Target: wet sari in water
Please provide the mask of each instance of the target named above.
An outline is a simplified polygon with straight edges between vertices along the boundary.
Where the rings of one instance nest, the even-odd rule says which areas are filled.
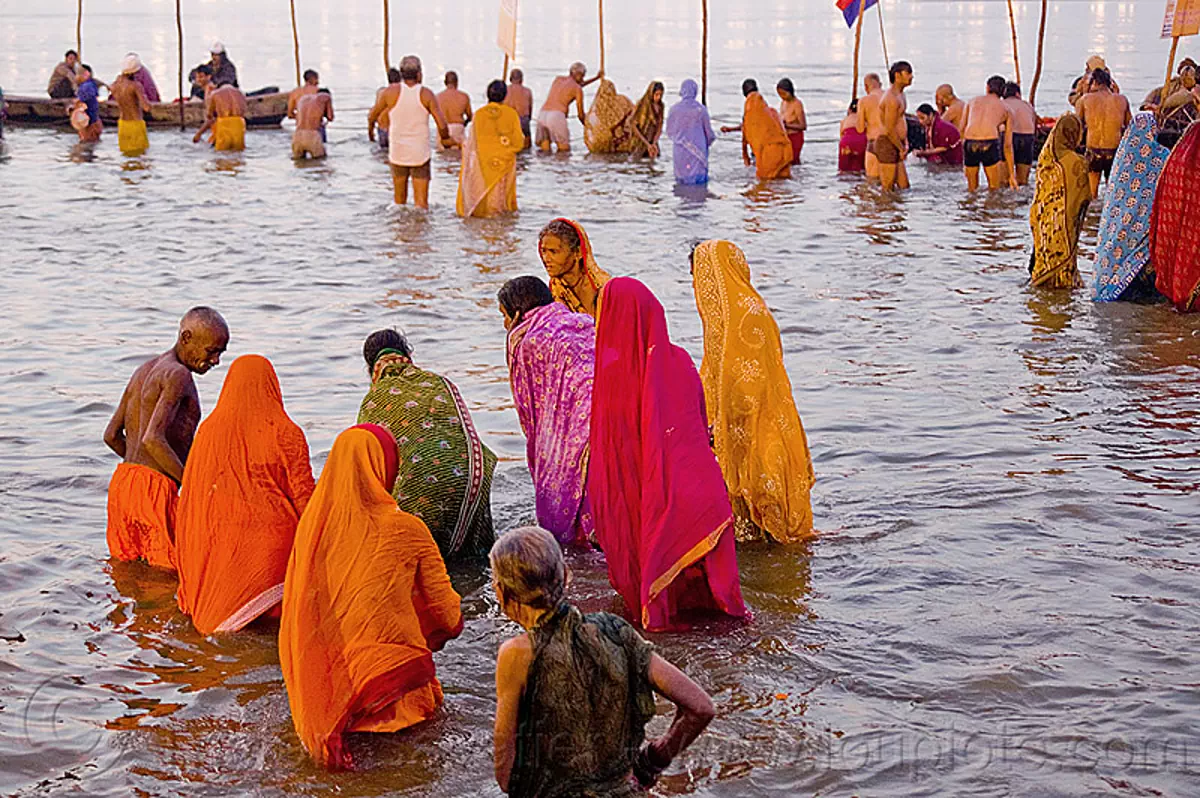
[[[1200,206],[1200,125],[1193,124],[1174,148],[1159,179],[1151,218],[1150,259],[1156,274],[1156,288],[1181,312],[1200,311],[1200,227],[1197,210]]]
[[[436,678],[432,654],[461,633],[463,624],[459,596],[453,589],[441,557],[427,527],[415,517],[399,510],[389,491],[397,463],[394,454],[389,463],[384,445],[391,440],[386,430],[353,428],[342,433],[335,441],[315,491],[301,519],[286,576],[279,639],[279,656],[295,729],[305,749],[317,763],[334,770],[353,765],[342,736],[347,732],[394,732],[431,718],[443,701],[441,686]]]
[[[595,326],[591,317],[571,311],[557,302],[530,311],[508,334],[507,351],[511,387],[520,423],[527,438],[527,462],[534,482],[538,525],[551,532],[563,544],[586,543],[594,528],[586,499],[586,491],[595,352]]]
[[[516,110],[504,105],[490,102],[475,113],[462,149],[462,153],[456,211],[460,217],[489,217],[517,210],[516,171],[516,155],[524,148],[525,140]]]
[[[667,120],[666,132],[673,144],[673,159],[676,182],[683,185],[701,185],[708,182],[708,167],[709,149],[716,138],[707,109],[696,100],[699,90],[695,80],[688,79],[683,82],[680,89],[681,100],[671,107]]]
[[[497,457],[480,440],[466,405],[455,385],[445,378],[415,366],[407,356],[385,349],[374,364],[371,389],[362,402],[357,422],[379,424],[393,433],[400,451],[400,473],[393,492],[398,506],[427,524],[445,559],[486,556],[495,538],[490,506],[490,490]]]
[[[1072,288],[1081,284],[1077,265],[1078,245],[1081,228],[1091,197],[1087,163],[1076,151],[1083,139],[1083,127],[1079,116],[1069,113],[1061,117],[1051,133],[1038,159],[1036,174],[1036,190],[1030,213],[1033,242],[1033,255],[1031,261],[1031,282],[1035,287]]]
[[[560,218],[555,220],[567,223],[575,230],[580,242],[580,256],[585,276],[598,297],[601,289],[611,278],[609,273],[600,268],[596,262],[590,241],[583,227],[572,220]],[[586,307],[572,289],[560,278],[551,277],[549,283],[553,298],[575,312],[594,316],[594,309]],[[539,241],[539,256],[541,245]]]
[[[645,285],[631,278],[615,278],[604,287],[597,327],[596,360],[590,439],[591,452],[588,486],[598,540],[605,553],[610,582],[624,600],[629,613],[651,632],[685,627],[682,615],[689,610],[714,611],[741,618],[746,614],[740,591],[732,511],[720,468],[709,445],[703,388],[689,353],[670,342],[663,307]]]
[[[743,119],[743,133],[754,154],[757,178],[764,180],[790,177],[793,158],[792,144],[784,129],[778,113],[768,105],[759,92],[752,92],[745,100]]]
[[[237,631],[282,602],[284,578],[298,522],[315,488],[304,432],[287,416],[277,375],[267,358],[246,354],[234,361],[229,370],[215,409],[199,426],[186,464],[178,508],[176,532],[176,558],[179,575],[178,605],[202,635]]]
[[[1135,115],[1118,148],[1103,207],[1094,262],[1095,279],[1094,292],[1096,301],[1114,301],[1127,298],[1135,284],[1144,284],[1146,289],[1153,289],[1153,270],[1150,260],[1150,223],[1156,187],[1170,152],[1156,141],[1159,130],[1154,113],[1142,112]]]
[[[663,88],[662,84],[656,81],[650,83],[646,91],[635,107],[616,143],[617,152],[629,152],[635,156],[648,155],[648,149],[642,138],[651,144],[655,143],[661,134],[663,129],[665,109],[662,101],[655,101],[654,94]],[[641,139],[636,133],[641,133]]]
[[[694,291],[704,330],[704,354],[700,372],[717,456],[739,524],[739,538],[759,537],[764,532],[778,543],[797,543],[814,535],[810,495],[814,476],[806,437],[785,368],[779,329],[764,301],[751,284],[749,267],[741,250],[728,241],[706,241],[694,251]]]
[[[585,143],[590,153],[618,153],[625,139],[625,127],[635,108],[634,104],[624,95],[618,94],[612,81],[603,78],[585,117]]]

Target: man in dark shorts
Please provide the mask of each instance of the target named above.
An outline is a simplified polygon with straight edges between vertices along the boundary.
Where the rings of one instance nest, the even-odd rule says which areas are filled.
[[[1003,95],[1007,81],[1001,76],[992,76],[987,82],[987,93],[973,99],[967,104],[965,113],[964,136],[964,169],[969,191],[974,191],[979,186],[979,166],[984,169],[990,190],[1001,189],[1006,180],[1011,187],[1017,187],[1012,144],[1013,124],[1011,110],[1004,104]],[[1008,163],[1007,176],[1002,162]]]
[[[1009,109],[1012,117],[1011,122],[1013,146],[1013,157],[1018,185],[1027,185],[1030,171],[1035,159],[1036,137],[1038,119],[1035,109],[1021,97],[1020,85],[1009,81],[1004,88],[1004,103]]]
[[[1124,96],[1114,91],[1110,74],[1104,69],[1096,69],[1092,74],[1089,92],[1077,101],[1077,111],[1086,128],[1086,154],[1093,200],[1097,197],[1101,175],[1107,179],[1111,173],[1113,160],[1125,130],[1132,120],[1130,104]]]

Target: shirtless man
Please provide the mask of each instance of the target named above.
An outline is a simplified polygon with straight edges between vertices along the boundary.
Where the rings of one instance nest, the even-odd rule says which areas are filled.
[[[953,87],[949,84],[942,84],[937,89],[935,95],[935,101],[937,109],[943,120],[956,126],[961,136],[965,129],[965,112],[966,104],[956,96]]]
[[[378,142],[382,150],[388,151],[388,133],[390,121],[388,114],[382,114],[376,117],[372,117],[369,111],[368,116],[368,136],[371,141],[376,141],[376,131],[378,131]],[[400,83],[401,79],[399,70],[395,68],[387,69],[388,87],[382,87],[377,90],[376,101],[380,98],[387,88]]]
[[[316,159],[324,158],[326,154],[324,138],[324,128],[326,121],[331,122],[335,119],[331,94],[328,89],[320,89],[314,94],[307,94],[301,97],[296,106],[296,128],[293,136],[292,149],[293,158],[300,160],[309,157]]]
[[[107,538],[111,556],[120,560],[144,559],[151,565],[174,568],[173,551],[175,505],[186,461],[201,414],[199,400],[192,374],[204,374],[217,365],[229,342],[229,329],[220,314],[208,307],[196,307],[184,314],[174,348],[142,364],[132,376],[105,431],[104,441],[122,460],[109,485]]]
[[[875,143],[883,131],[882,119],[880,108],[883,92],[879,75],[869,72],[864,79],[865,96],[858,100],[858,121],[856,127],[857,132],[865,134],[867,138],[867,152],[865,158],[865,175],[868,180],[879,177],[879,162],[875,153]]]
[[[118,142],[120,151],[127,156],[135,156],[144,153],[149,146],[146,124],[144,120],[144,113],[149,111],[151,106],[141,85],[132,77],[132,73],[124,70],[110,87],[111,97],[117,104],[119,109],[118,132]]]
[[[974,191],[979,187],[979,168],[983,166],[990,190],[1002,189],[1005,178],[1005,169],[1007,165],[1007,180],[1010,187],[1017,188],[1018,183],[1013,161],[1013,138],[1014,127],[1011,110],[1004,102],[1003,97],[1007,81],[1001,76],[992,76],[987,82],[987,94],[972,99],[966,106],[964,128],[964,168],[969,190]]]
[[[598,72],[593,78],[585,80],[586,68],[582,62],[576,62],[569,68],[569,75],[556,77],[553,82],[537,120],[536,144],[542,152],[549,153],[553,144],[559,153],[570,152],[570,136],[567,118],[570,106],[573,102],[577,105],[578,117],[581,123],[586,124],[583,93],[582,89],[605,76],[603,71]]]
[[[1110,177],[1114,158],[1125,130],[1132,121],[1132,116],[1129,102],[1124,96],[1113,91],[1111,76],[1106,69],[1097,69],[1092,74],[1090,91],[1079,99],[1077,106],[1078,113],[1086,128],[1086,157],[1088,164],[1092,199],[1097,198],[1101,176]]]
[[[287,117],[291,119],[296,119],[296,108],[299,101],[302,97],[316,94],[319,88],[319,75],[316,71],[309,69],[303,73],[304,84],[289,93],[287,108]]]
[[[445,74],[444,81],[445,89],[436,95],[438,105],[446,119],[454,146],[459,147],[465,142],[465,126],[471,122],[473,115],[469,95],[458,89],[458,74],[453,71],[449,71]],[[446,149],[439,142],[439,150]]]
[[[1013,82],[1007,82],[1004,91],[1004,103],[1009,109],[1011,117],[1012,148],[1018,186],[1027,186],[1034,157],[1038,118],[1034,107],[1022,99],[1020,86]]]
[[[908,130],[906,118],[907,102],[904,91],[913,81],[912,65],[905,61],[898,61],[889,68],[890,87],[879,103],[879,113],[881,118],[882,132],[876,141],[875,154],[878,161],[881,184],[885,191],[890,191],[894,188],[906,189],[910,186],[905,164],[908,153]]]
[[[194,143],[199,143],[206,132],[213,130],[211,142],[215,149],[221,151],[243,150],[245,146],[245,115],[247,107],[246,96],[237,88],[228,84],[213,88],[211,82],[201,83],[207,77],[201,71],[197,76],[198,83],[205,91],[206,119],[203,125],[193,138]]]
[[[523,149],[529,149],[532,145],[530,121],[532,117],[533,95],[531,90],[523,85],[523,72],[519,69],[513,69],[510,74],[510,81],[504,103],[516,111],[520,120],[522,132],[525,138],[525,144]]]

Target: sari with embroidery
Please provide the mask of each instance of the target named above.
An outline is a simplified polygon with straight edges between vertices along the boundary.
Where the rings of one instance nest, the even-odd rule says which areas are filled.
[[[585,117],[585,143],[590,153],[609,153],[620,152],[626,137],[625,126],[636,108],[627,96],[618,94],[612,81],[603,78]]]
[[[179,576],[178,605],[202,635],[236,631],[278,606],[282,599],[284,578],[297,525],[315,487],[305,435],[285,412],[279,381],[269,360],[257,355],[243,355],[231,364],[214,410],[198,427],[184,472],[176,524],[176,559]]]
[[[739,538],[760,537],[762,532],[779,543],[795,543],[814,535],[810,493],[814,477],[806,436],[793,399],[790,382],[784,366],[779,329],[764,301],[751,284],[749,267],[741,250],[728,241],[706,241],[694,251],[694,294],[704,330],[704,354],[700,371],[716,453],[739,521]]]
[[[1181,312],[1200,311],[1200,227],[1197,210],[1200,206],[1200,125],[1193,124],[1178,143],[1168,159],[1158,183],[1151,218],[1150,259],[1156,274],[1156,288]]]
[[[1094,292],[1096,301],[1113,301],[1128,298],[1135,284],[1144,284],[1147,289],[1153,289],[1153,269],[1150,260],[1150,222],[1156,188],[1170,151],[1156,141],[1159,128],[1153,112],[1142,112],[1135,115],[1118,148],[1103,207],[1094,262],[1095,279]]]
[[[597,333],[588,487],[599,542],[605,554],[610,582],[624,600],[628,612],[648,631],[686,628],[684,614],[691,610],[716,612],[739,618],[746,616],[739,583],[732,511],[720,467],[709,445],[703,386],[689,354],[669,340],[664,309],[648,288],[633,278],[615,278],[604,287]]]
[[[389,432],[374,425],[344,431],[335,441],[315,490],[299,524],[286,575],[279,638],[279,656],[295,730],[308,754],[320,765],[337,770],[354,764],[342,738],[346,732],[395,732],[431,718],[443,701],[443,691],[436,677],[432,654],[462,632],[461,599],[452,587],[443,561],[425,523],[398,508],[390,493],[390,480],[395,479],[396,457]],[[391,459],[385,446],[393,447]]]
[[[373,368],[371,388],[362,403],[357,422],[379,424],[392,432],[400,451],[400,473],[393,493],[400,508],[425,522],[446,559],[486,556],[495,538],[490,505],[490,491],[497,456],[480,441],[465,403],[455,385],[445,378],[415,366],[409,358],[391,350],[383,350]]]
[[[762,180],[791,177],[791,166],[793,159],[792,143],[786,133],[778,113],[768,105],[760,93],[752,92],[745,100],[743,119],[743,133],[754,155],[757,177]]]
[[[557,302],[530,311],[508,334],[507,354],[512,392],[520,422],[527,439],[527,462],[534,482],[538,525],[554,534],[561,544],[586,543],[594,529],[586,495],[589,439],[595,354],[595,324],[589,316],[572,312]]]
[[[1083,139],[1083,125],[1077,114],[1069,113],[1060,118],[1051,133],[1038,159],[1036,174],[1036,190],[1030,213],[1033,242],[1033,254],[1031,260],[1031,282],[1034,287],[1071,288],[1081,284],[1077,263],[1079,235],[1091,197],[1087,163],[1076,151]]]
[[[689,79],[683,82],[680,89],[681,100],[671,107],[666,124],[666,132],[673,144],[673,159],[676,182],[683,185],[701,185],[708,182],[708,169],[709,149],[716,138],[707,109],[696,100],[699,90],[696,81]]]
[[[600,268],[596,262],[589,238],[580,224],[568,219],[560,218],[555,220],[567,223],[575,230],[580,242],[580,258],[584,274],[584,279],[588,280],[598,296],[601,289],[611,278],[609,273]],[[552,294],[556,301],[565,305],[573,311],[595,316],[595,309],[586,307],[580,299],[561,278],[550,277],[549,282]],[[539,241],[539,257],[541,254],[541,245]]]
[[[637,156],[648,155],[648,149],[642,138],[651,143],[655,143],[663,131],[665,108],[661,100],[655,102],[654,93],[664,88],[662,83],[655,81],[650,83],[646,91],[635,107],[615,144],[617,152],[627,152]],[[636,133],[641,133],[641,139]]]
[[[504,105],[491,102],[476,112],[463,145],[456,210],[460,217],[489,217],[517,210],[516,173],[516,155],[524,148],[525,140],[516,110]]]

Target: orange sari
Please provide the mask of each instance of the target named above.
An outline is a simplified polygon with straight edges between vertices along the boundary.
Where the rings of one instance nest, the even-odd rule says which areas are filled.
[[[442,689],[435,675],[432,653],[462,632],[460,598],[451,585],[441,555],[427,527],[414,516],[399,510],[387,482],[395,479],[394,456],[390,468],[380,436],[391,436],[372,424],[373,429],[347,429],[335,441],[315,491],[301,519],[286,577],[279,642],[280,660],[296,732],[315,762],[335,770],[352,765],[342,734],[357,731],[393,732],[430,718],[443,701]]]
[[[298,522],[315,487],[305,435],[285,412],[278,378],[269,360],[256,354],[239,357],[230,367],[216,407],[199,427],[184,472],[176,528],[176,558],[180,581],[177,603],[201,634],[234,632],[275,607],[282,601],[284,576]]]
[[[792,144],[785,131],[777,112],[770,108],[760,93],[752,92],[745,100],[743,120],[743,133],[754,154],[757,177],[762,180],[791,177],[790,167],[793,160]]]

